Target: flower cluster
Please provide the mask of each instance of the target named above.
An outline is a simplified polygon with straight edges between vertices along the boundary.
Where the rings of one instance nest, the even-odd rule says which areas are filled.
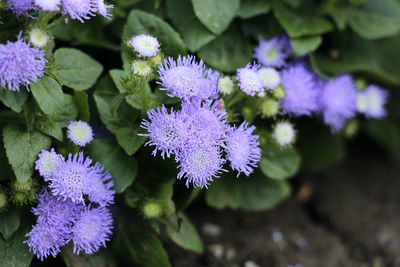
[[[38,206],[32,210],[37,217],[37,224],[33,226],[32,231],[27,234],[28,238],[25,242],[37,257],[42,260],[50,255],[55,256],[60,252],[60,248],[72,241],[74,245],[74,253],[79,254],[82,250],[87,254],[91,254],[99,250],[108,241],[112,232],[113,224],[112,216],[107,206],[114,203],[114,195],[112,177],[99,163],[92,164],[92,160],[81,153],[70,155],[66,159],[52,148],[49,152],[44,150],[38,155],[35,168],[49,185],[38,196]]]
[[[202,61],[196,63],[196,58],[192,56],[180,57],[175,61],[171,58],[165,60],[158,70],[162,86],[161,90],[167,90],[170,96],[182,98],[182,102],[180,111],[169,110],[164,106],[148,111],[148,120],[144,120],[141,125],[147,132],[144,136],[150,138],[146,145],[155,146],[153,155],[160,151],[163,158],[175,155],[175,159],[179,165],[178,179],[185,178],[187,187],[191,184],[195,187],[207,187],[214,178],[218,178],[221,173],[226,171],[223,166],[228,160],[232,169],[248,176],[257,165],[260,158],[261,151],[259,147],[258,136],[253,134],[255,127],[249,126],[247,122],[243,122],[239,127],[231,127],[226,119],[227,114],[222,103],[216,99],[220,90],[217,83],[219,74],[205,67]],[[229,83],[230,79],[223,82]]]
[[[103,0],[8,0],[7,9],[11,10],[15,14],[18,16],[29,16],[29,11],[39,9],[45,11],[53,12],[57,11],[61,11],[63,15],[69,15],[70,18],[74,20],[78,20],[82,22],[89,19],[97,13],[105,17],[106,18],[110,19],[110,14],[108,14],[108,9],[113,8],[113,5],[106,5]]]

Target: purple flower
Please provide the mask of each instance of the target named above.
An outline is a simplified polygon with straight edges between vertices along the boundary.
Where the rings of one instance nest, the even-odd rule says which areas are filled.
[[[33,252],[37,257],[39,259],[43,261],[43,258],[47,258],[51,254],[54,258],[60,251],[60,247],[66,245],[69,237],[64,231],[60,231],[57,227],[54,227],[44,223],[39,223],[32,227],[32,231],[25,235],[29,238],[24,242],[29,246],[29,250]]]
[[[253,135],[253,131],[255,130],[255,126],[248,127],[248,122],[244,122],[237,128],[232,128],[227,137],[226,142],[226,148],[227,158],[230,162],[232,170],[238,170],[238,177],[242,171],[247,177],[253,172],[253,168],[256,168],[261,156],[261,150],[259,147],[258,135]]]
[[[155,156],[157,152],[157,150],[161,150],[161,155],[164,159],[164,156],[170,157],[171,153],[176,153],[180,148],[182,144],[183,140],[184,133],[183,122],[181,114],[171,110],[171,114],[168,114],[168,112],[164,105],[160,108],[154,109],[147,111],[149,121],[145,120],[141,123],[141,127],[147,130],[149,132],[146,134],[139,134],[142,136],[148,137],[151,139],[145,145],[154,145],[155,148],[152,154]]]
[[[209,140],[212,142],[219,143],[221,139],[225,137],[228,127],[226,119],[227,114],[225,109],[218,109],[219,101],[214,102],[210,101],[193,101],[191,102],[183,102],[181,112],[184,119],[184,131],[186,134],[186,139],[190,141],[193,140],[200,140],[204,141]]]
[[[160,44],[156,38],[150,35],[142,34],[140,35],[135,36],[129,41],[130,46],[134,49],[134,51],[138,53],[138,57],[152,57],[156,56],[159,51]]]
[[[298,63],[288,67],[287,69],[283,70],[281,74],[282,84],[285,89],[286,96],[283,99],[281,103],[282,109],[284,113],[296,116],[306,115],[309,116],[314,112],[318,110],[319,108],[317,103],[318,91],[315,74],[308,69],[303,63]]]
[[[54,151],[53,147],[50,151],[42,150],[40,154],[38,154],[38,160],[36,160],[35,165],[35,169],[39,171],[40,175],[45,178],[44,179],[46,182],[51,176],[55,168],[64,161],[64,159],[62,155],[58,154]]]
[[[186,185],[188,188],[191,182],[194,187],[207,188],[210,181],[212,181],[214,177],[218,178],[220,172],[225,171],[222,167],[225,161],[222,157],[220,148],[212,142],[201,140],[194,140],[186,145],[179,153],[176,158],[179,163],[180,172],[178,174],[178,179],[186,178]]]
[[[159,73],[161,82],[157,82],[164,87],[159,89],[169,91],[169,96],[173,97],[177,97],[185,100],[189,100],[194,97],[202,99],[210,99],[218,97],[219,88],[217,86],[219,74],[220,73],[214,72],[210,69],[206,70],[202,60],[198,63],[195,62],[195,57],[193,56],[183,57],[179,56],[176,63],[171,57],[164,61],[164,65],[159,65],[158,72]]]
[[[99,164],[95,164],[95,166],[91,166],[92,160],[88,157],[85,158],[82,152],[74,155],[69,154],[68,159],[57,167],[50,178],[50,185],[49,186],[53,195],[60,199],[65,200],[69,198],[73,203],[84,203],[84,195],[89,195],[89,200],[94,201],[102,205],[112,203],[113,199],[110,199],[110,195],[115,193],[109,188],[113,185],[109,181],[111,177]],[[100,180],[103,185],[103,187],[100,186]]]
[[[36,6],[40,7],[43,11],[59,11],[60,9],[61,0],[34,0]]]
[[[80,121],[71,121],[67,128],[67,135],[70,140],[76,145],[82,147],[86,146],[89,143],[93,140],[93,133],[92,129],[86,122]]]
[[[31,10],[34,10],[35,8],[33,4],[33,0],[8,0],[8,4],[7,9],[10,9],[15,15],[20,16],[28,16],[28,12]],[[2,52],[0,49],[0,54],[1,56]]]
[[[72,229],[72,238],[74,245],[74,253],[79,254],[82,249],[87,254],[91,254],[99,250],[100,247],[105,247],[106,241],[109,241],[109,236],[111,235],[113,226],[113,222],[111,214],[107,208],[103,207],[92,208],[89,206],[81,213],[79,219],[75,223]]]
[[[238,85],[241,90],[245,93],[250,96],[254,96],[257,93],[264,91],[263,84],[263,83],[258,73],[258,71],[259,65],[255,64],[251,65],[250,63],[243,68],[239,68],[237,71],[237,75]]]
[[[110,20],[111,19],[110,16],[112,15],[108,14],[108,9],[110,9],[114,7],[114,5],[106,5],[104,2],[104,0],[93,0],[95,6],[97,10],[97,13]]]
[[[358,111],[364,114],[368,118],[373,118],[380,119],[386,115],[385,105],[387,101],[387,97],[388,95],[387,91],[375,85],[369,85],[363,92],[359,92],[357,98],[357,107]]]
[[[285,35],[280,37],[276,37],[266,41],[260,38],[259,46],[255,48],[254,56],[260,64],[269,67],[269,66],[276,67],[282,67],[286,65],[286,59],[292,55],[292,51],[289,38]]]
[[[344,125],[346,120],[351,118],[355,116],[357,106],[356,101],[357,93],[355,88],[354,83],[350,75],[343,75],[327,82],[321,92],[320,98],[321,108],[322,113],[325,123],[331,126],[332,131],[336,132],[341,129]]]
[[[95,3],[91,0],[62,0],[63,10],[63,14],[67,14],[72,18],[70,19],[78,20],[83,23],[85,18],[87,20],[97,12],[97,8]]]
[[[19,91],[21,86],[27,86],[38,81],[38,78],[44,75],[43,71],[45,67],[46,61],[44,52],[36,48],[32,48],[19,37],[16,42],[7,42],[7,44],[0,44],[0,87],[14,91]]]

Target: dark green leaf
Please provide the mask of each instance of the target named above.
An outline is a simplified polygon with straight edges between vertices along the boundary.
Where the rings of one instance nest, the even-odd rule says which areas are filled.
[[[21,227],[11,238],[6,241],[0,236],[0,251],[1,267],[29,267],[33,256],[32,252],[29,252],[27,244],[22,243],[26,240],[25,234],[31,230],[27,227]]]
[[[169,237],[178,245],[185,249],[194,251],[199,253],[203,253],[203,246],[202,241],[196,230],[196,229],[184,213],[180,213],[176,216],[178,216],[181,222],[177,228],[175,223],[169,223],[167,226],[166,231]]]
[[[59,141],[63,141],[63,135],[62,128],[60,124],[48,118],[45,118],[45,119],[37,121],[36,124],[36,128],[40,131],[52,137],[53,137]]]
[[[8,212],[4,212],[0,213],[0,231],[3,236],[5,240],[7,240],[12,236],[15,231],[17,231],[20,225],[20,217],[18,213],[14,208],[13,210],[12,210]]]
[[[62,249],[62,256],[65,263],[68,267],[114,267],[118,266],[115,260],[109,251],[103,249],[93,254],[88,254],[82,253],[79,255],[74,254],[72,246],[64,246]]]
[[[388,151],[392,151],[398,147],[400,143],[400,130],[397,124],[391,120],[387,119],[377,120],[371,119],[366,121],[365,128],[366,133],[375,141],[381,146]]]
[[[66,127],[71,121],[75,120],[78,115],[79,111],[78,108],[73,99],[73,97],[67,94],[64,94],[64,101],[62,107],[63,112],[62,113],[57,119],[57,121],[61,127]]]
[[[26,102],[28,98],[28,94],[26,90],[24,89],[18,92],[13,91],[0,88],[0,101],[6,106],[10,108],[14,111],[18,113],[22,111],[22,107],[25,102]]]
[[[267,0],[243,0],[240,2],[240,6],[238,12],[238,16],[244,19],[246,19],[259,15],[264,14],[269,12],[270,8],[270,2]]]
[[[291,191],[290,185],[284,181],[270,180],[258,172],[257,172],[248,178],[242,177],[237,178],[231,175],[226,175],[214,181],[206,192],[206,200],[207,204],[214,208],[220,209],[224,208],[241,209],[252,211],[271,209],[290,195]]]
[[[186,45],[190,51],[195,52],[203,46],[208,43],[212,40],[215,39],[215,35],[206,28],[198,19],[195,15],[192,7],[191,0],[167,0],[167,12],[169,17],[172,21],[175,27],[177,27],[181,34]]]
[[[262,172],[268,177],[274,179],[280,180],[289,178],[296,174],[300,166],[300,157],[298,153],[295,149],[291,148],[285,149],[271,149],[267,152],[267,156],[261,158],[259,165]]]
[[[198,52],[199,57],[203,59],[207,64],[221,71],[228,72],[234,72],[238,67],[243,67],[251,60],[252,56],[252,48],[245,38],[243,38],[238,30],[234,25],[229,30],[225,32],[208,44],[202,47]]]
[[[300,57],[314,51],[321,45],[322,41],[322,40],[321,36],[309,36],[311,37],[307,37],[293,38],[290,40],[293,51],[294,56],[296,57]]]
[[[137,174],[137,163],[135,158],[128,156],[116,143],[111,140],[103,139],[94,139],[89,146],[89,151],[91,156],[95,161],[99,162],[104,165],[106,170],[109,171],[113,178],[115,191],[118,193],[122,193],[133,181]]]
[[[235,16],[239,7],[239,0],[192,0],[193,8],[196,15],[201,22],[212,32],[216,34],[220,34],[226,29],[227,29],[230,23]]]
[[[88,122],[90,121],[90,113],[88,100],[88,96],[85,92],[81,91],[74,90],[73,98],[76,105],[79,111],[79,119],[83,121]]]
[[[38,132],[29,132],[23,127],[19,125],[10,123],[3,130],[3,138],[6,151],[6,154],[18,181],[23,182],[27,181],[32,176],[33,172],[33,166],[38,154],[39,154],[42,149],[49,149],[51,144],[51,140],[49,137],[45,136]]]
[[[122,70],[114,69],[113,69],[109,71],[109,73],[115,85],[121,93],[123,93],[127,91],[122,84],[123,78],[128,78],[130,73],[130,72]]]
[[[55,65],[52,72],[57,78],[61,82],[65,85],[76,90],[86,90],[93,86],[97,80],[101,73],[103,68],[101,64],[96,61],[86,54],[77,49],[71,48],[61,48],[56,50],[54,56],[55,61]]]
[[[61,87],[56,80],[47,76],[42,77],[37,83],[30,85],[30,88],[33,95],[40,108],[45,114],[50,116],[54,118],[58,116],[63,110],[59,108],[63,105],[64,100],[64,96]]]

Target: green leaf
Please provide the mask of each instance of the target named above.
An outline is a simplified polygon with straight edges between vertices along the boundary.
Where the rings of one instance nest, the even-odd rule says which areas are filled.
[[[18,92],[13,91],[1,88],[0,89],[0,101],[6,106],[10,108],[14,111],[18,113],[22,111],[23,104],[27,101],[28,97],[28,92],[24,89]]]
[[[62,256],[65,263],[68,267],[114,267],[118,266],[117,263],[109,251],[103,249],[93,254],[88,254],[82,253],[79,255],[73,254],[73,246],[64,246],[62,249]]]
[[[119,229],[120,229],[113,243],[114,249],[117,254],[131,264],[137,265],[145,267],[167,267],[171,266],[168,260],[168,256],[162,245],[162,243],[152,234],[143,230],[139,231],[135,231],[129,230],[121,223]]]
[[[81,91],[74,90],[73,97],[75,103],[79,111],[79,119],[81,120],[89,123],[90,119],[90,112],[89,107],[88,96],[85,92]]]
[[[55,61],[55,65],[52,70],[52,74],[56,76],[59,81],[64,85],[77,90],[86,90],[93,86],[102,72],[103,68],[101,64],[93,59],[89,56],[79,50],[72,48],[61,48],[56,50],[54,56]]]
[[[219,36],[214,40],[208,44],[202,47],[198,52],[199,57],[203,59],[207,64],[221,71],[228,72],[234,72],[238,68],[243,67],[251,60],[252,56],[252,48],[248,41],[243,37],[235,26],[232,26],[230,29]]]
[[[270,2],[267,0],[241,0],[240,5],[240,7],[238,11],[238,16],[244,19],[246,19],[259,15],[267,13],[270,11]]]
[[[185,249],[201,253],[203,252],[203,246],[202,241],[196,229],[184,213],[180,213],[176,216],[181,220],[179,226],[177,227],[176,223],[171,223],[167,224],[166,231],[168,235],[171,239],[175,243]]]
[[[0,251],[1,267],[29,267],[32,260],[33,254],[29,250],[27,245],[22,242],[26,240],[25,234],[30,230],[27,226],[23,226],[9,239],[5,241],[1,236],[0,239]]]
[[[248,178],[244,177],[237,178],[231,175],[226,175],[214,181],[206,192],[206,201],[208,205],[214,208],[221,209],[225,208],[240,209],[251,211],[255,211],[271,209],[290,195],[291,191],[290,185],[284,181],[272,180],[265,177],[257,171]]]
[[[400,35],[392,38],[387,38],[383,40],[367,41],[353,34],[349,35],[333,35],[331,41],[335,44],[326,50],[319,50],[311,55],[311,62],[313,66],[320,74],[327,75],[333,75],[351,72],[362,72],[367,74],[378,80],[391,84],[400,85],[400,66],[396,63],[400,61],[400,54],[393,50],[394,47],[400,47]],[[329,51],[333,49],[337,52],[338,57],[332,58]]]
[[[137,162],[134,158],[127,155],[114,141],[106,139],[94,139],[89,146],[89,152],[91,156],[95,161],[99,162],[104,165],[106,170],[109,171],[113,178],[114,184],[114,188],[117,193],[122,193],[128,186],[132,184],[137,174]]]
[[[16,124],[10,123],[3,130],[3,138],[7,156],[10,163],[18,181],[23,182],[27,181],[32,176],[33,172],[33,166],[38,154],[39,154],[42,149],[49,149],[51,144],[51,140],[49,137],[45,136],[38,132],[28,132],[21,126]]]
[[[311,37],[307,37],[293,38],[290,40],[293,51],[294,56],[296,57],[300,57],[305,55],[314,51],[321,45],[322,41],[322,40],[321,36],[309,36]]]
[[[399,146],[400,142],[400,130],[397,124],[393,121],[386,118],[385,119],[379,120],[371,119],[366,121],[365,128],[366,133],[376,142],[383,148],[389,151],[393,151]]]
[[[63,141],[63,135],[62,128],[60,124],[48,118],[45,118],[45,119],[37,121],[36,124],[36,128],[40,131],[56,139],[61,142]]]
[[[333,26],[328,20],[321,17],[317,15],[303,13],[298,10],[293,10],[285,5],[279,1],[274,2],[274,14],[280,23],[283,28],[285,29],[289,36],[293,38],[311,35],[316,35],[328,32],[333,30]]]
[[[47,76],[42,77],[37,83],[30,85],[30,88],[33,95],[41,110],[47,115],[53,117],[57,117],[63,110],[59,108],[63,105],[64,100],[64,96],[61,87],[56,80]]]
[[[194,52],[198,50],[203,46],[213,40],[216,36],[205,27],[197,18],[194,13],[192,5],[190,0],[167,0],[167,12],[168,16],[172,21],[174,25],[180,32],[186,45],[190,51]]]
[[[123,38],[122,51],[122,58],[124,65],[124,69],[130,69],[130,62],[133,56],[132,49],[127,46],[125,42],[135,35],[146,33],[151,35],[157,38],[161,45],[161,49],[165,55],[170,56],[176,57],[179,55],[185,55],[186,53],[185,45],[178,33],[168,24],[159,18],[153,15],[137,10],[132,10],[129,15],[127,22],[123,29],[122,40]]]
[[[14,208],[13,210],[6,212],[4,212],[0,213],[0,231],[3,236],[5,240],[7,240],[12,236],[15,231],[17,231],[20,225],[20,217],[18,213]]]
[[[293,148],[288,148],[284,149],[271,149],[267,152],[267,156],[261,158],[259,165],[262,172],[268,177],[274,179],[280,180],[289,178],[296,174],[300,166],[300,156],[297,151]]]
[[[57,123],[62,127],[66,127],[69,123],[77,118],[79,112],[78,108],[73,99],[73,97],[67,94],[64,94],[64,101],[62,107],[63,112],[62,113],[57,119]]]
[[[121,93],[123,93],[127,91],[125,87],[122,84],[123,78],[128,78],[131,72],[117,69],[113,69],[109,71],[109,73],[115,85]]]
[[[229,25],[235,16],[239,7],[239,0],[192,0],[193,8],[196,15],[201,22],[213,33],[218,34],[222,33]]]

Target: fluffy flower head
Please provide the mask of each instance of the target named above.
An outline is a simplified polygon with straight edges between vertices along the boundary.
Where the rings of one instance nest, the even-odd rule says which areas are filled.
[[[258,136],[253,134],[255,128],[254,126],[248,127],[248,122],[244,122],[237,128],[232,128],[226,140],[226,148],[227,158],[230,162],[232,169],[238,171],[238,177],[242,171],[246,176],[249,176],[253,171],[261,157],[261,150],[259,146]]]
[[[34,0],[36,6],[37,6],[44,11],[58,11],[60,8],[61,0]]]
[[[254,56],[260,64],[269,67],[269,66],[276,67],[282,67],[286,65],[286,59],[291,56],[292,51],[289,39],[286,35],[280,37],[276,37],[269,40],[260,39],[259,46],[255,48]]]
[[[49,37],[46,33],[41,30],[37,28],[33,29],[29,32],[29,39],[31,44],[35,47],[39,48],[43,48],[47,45],[49,38]]]
[[[220,88],[220,92],[224,95],[229,95],[233,92],[234,88],[234,83],[230,77],[227,76],[219,78],[218,83],[218,87]]]
[[[38,154],[38,160],[36,160],[35,165],[35,169],[38,170],[41,176],[44,177],[45,181],[46,181],[50,178],[54,171],[58,166],[60,164],[64,162],[64,159],[62,155],[58,154],[54,151],[53,147],[50,151],[42,150],[40,154]]]
[[[45,65],[47,61],[44,57],[44,52],[36,48],[32,48],[25,42],[19,38],[16,42],[7,42],[7,44],[0,44],[0,87],[14,91],[19,91],[21,86],[27,86],[38,81],[40,77],[44,75],[43,71],[46,67]]]
[[[294,128],[292,124],[288,122],[278,122],[275,126],[273,131],[272,136],[276,142],[276,143],[282,147],[292,144],[294,142],[296,134]]]
[[[369,85],[362,94],[365,96],[365,110],[361,112],[364,113],[366,117],[379,119],[385,116],[386,114],[385,105],[387,101],[387,95],[388,97],[387,91],[379,87],[374,85]],[[359,106],[359,98],[357,98],[357,103]]]
[[[74,245],[74,253],[79,254],[82,249],[87,254],[91,254],[98,251],[102,246],[105,247],[106,245],[106,241],[109,241],[109,236],[112,234],[113,222],[111,214],[107,208],[103,207],[99,207],[95,208],[88,207],[80,214],[79,218],[75,223],[72,229],[72,238]]]
[[[332,130],[335,132],[341,129],[344,125],[347,119],[354,118],[357,107],[357,93],[351,76],[347,75],[343,75],[327,82],[321,93],[320,99],[323,118],[326,124],[330,125]]]
[[[254,96],[255,94],[263,91],[264,90],[262,82],[258,73],[258,70],[259,66],[257,65],[252,65],[249,63],[243,68],[239,68],[237,71],[237,75],[238,85],[241,90],[246,94],[250,96]]]
[[[68,137],[75,145],[83,147],[85,146],[93,140],[93,133],[92,129],[86,122],[80,121],[71,121],[67,128],[67,135]]]
[[[286,69],[282,71],[281,76],[282,80],[282,84],[285,89],[285,93],[286,95],[283,99],[281,103],[283,112],[289,114],[296,116],[306,115],[309,116],[319,108],[317,102],[318,90],[315,80],[316,82],[315,74],[308,69],[304,64],[299,63],[293,65]]]
[[[7,9],[10,9],[15,15],[20,16],[28,16],[28,12],[31,10],[34,10],[35,8],[33,4],[33,0],[8,0],[8,4]]]
[[[110,9],[114,7],[113,5],[106,5],[104,2],[104,0],[93,0],[96,10],[97,8],[97,13],[108,19],[112,19],[109,17],[112,15],[108,14],[108,9]]]
[[[278,87],[281,81],[281,78],[279,73],[276,69],[272,68],[262,67],[259,71],[259,75],[263,85],[266,89],[270,89],[270,90],[274,89]]]
[[[138,53],[138,57],[152,57],[156,56],[159,51],[160,44],[156,38],[152,36],[144,34],[140,34],[142,35],[134,36],[130,41],[130,45],[134,50],[134,51]]]
[[[94,16],[94,12],[95,14],[97,12],[97,8],[94,2],[90,0],[62,0],[63,8],[63,12],[64,14],[68,14],[73,20],[78,20],[83,23],[85,19],[86,20],[90,19],[90,16]]]

